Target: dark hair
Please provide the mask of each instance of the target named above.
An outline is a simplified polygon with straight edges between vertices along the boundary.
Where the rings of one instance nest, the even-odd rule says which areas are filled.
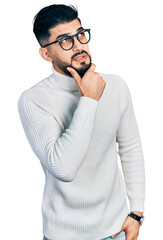
[[[37,39],[41,46],[41,40],[49,40],[47,39],[51,36],[50,35],[49,29],[54,27],[60,24],[73,21],[74,20],[77,18],[81,24],[81,20],[78,17],[78,10],[72,5],[66,6],[68,5],[60,4],[53,4],[42,9],[35,15],[33,23],[33,31]]]

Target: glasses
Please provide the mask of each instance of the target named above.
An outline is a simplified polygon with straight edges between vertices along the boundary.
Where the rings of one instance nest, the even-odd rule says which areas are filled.
[[[82,44],[87,44],[90,40],[91,36],[90,31],[92,29],[83,29],[81,30],[76,34],[69,36],[64,36],[57,40],[51,43],[44,45],[43,48],[44,48],[52,44],[59,42],[60,45],[62,49],[67,50],[65,51],[72,49],[74,45],[74,37],[77,37],[78,41]]]

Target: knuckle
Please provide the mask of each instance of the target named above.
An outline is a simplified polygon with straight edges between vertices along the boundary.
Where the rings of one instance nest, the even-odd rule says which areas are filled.
[[[92,72],[91,75],[92,73],[92,77],[97,78],[97,72]]]
[[[105,87],[106,85],[106,83],[103,79],[103,83]]]
[[[100,76],[98,72],[95,72],[95,75],[98,79]]]

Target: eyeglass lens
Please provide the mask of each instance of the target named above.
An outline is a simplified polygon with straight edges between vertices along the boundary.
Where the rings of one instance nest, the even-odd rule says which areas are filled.
[[[72,48],[73,44],[73,39],[71,37],[67,36],[66,37],[62,37],[60,40],[60,44],[61,44],[63,48],[67,50]],[[82,30],[84,31],[80,31],[78,34],[78,39],[80,43],[85,44],[88,42],[89,42],[90,38],[90,35],[88,31],[86,30]]]

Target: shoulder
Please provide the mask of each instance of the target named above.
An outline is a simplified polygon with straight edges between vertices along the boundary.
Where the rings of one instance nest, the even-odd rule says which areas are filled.
[[[120,76],[116,74],[110,74],[100,73],[100,76],[102,76],[108,87],[109,88],[110,88],[119,95],[120,93],[120,95],[122,94],[123,96],[123,93],[126,94],[126,92],[128,89],[128,87],[126,81]]]
[[[43,100],[45,95],[47,95],[48,88],[47,84],[48,82],[48,78],[45,78],[38,82],[32,86],[25,90],[20,94],[18,98],[17,105],[19,113],[26,111],[28,111],[29,107],[34,106],[32,105],[36,105],[45,100]]]
[[[45,95],[46,93],[49,89],[48,82],[49,84],[49,79],[51,75],[50,76],[43,79],[27,89],[22,92],[18,98],[18,105],[22,102],[26,100],[30,100],[33,101],[39,97],[39,98],[43,97],[44,93]]]

